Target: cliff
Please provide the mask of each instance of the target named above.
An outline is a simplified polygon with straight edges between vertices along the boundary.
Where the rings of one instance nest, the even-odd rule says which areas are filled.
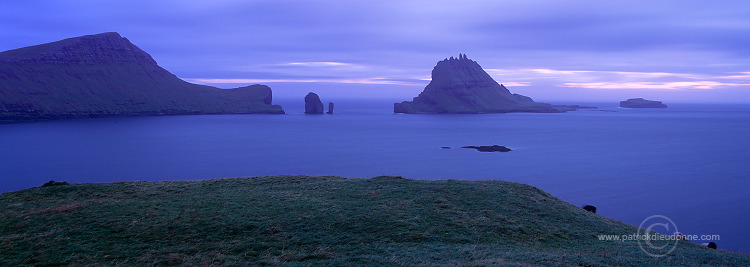
[[[394,104],[394,113],[497,113],[520,112],[562,112],[576,110],[576,106],[565,106],[534,102],[531,98],[510,92],[506,87],[498,83],[488,74],[482,68],[477,62],[469,59],[464,54],[456,58],[451,58],[438,62],[432,71],[432,80],[419,95],[412,100]]]
[[[627,108],[667,108],[667,105],[666,105],[659,101],[648,100],[641,98],[632,98],[634,99],[629,99],[625,101],[621,101],[620,103],[620,107]]]
[[[151,56],[117,33],[104,33],[67,39],[51,43],[0,52],[0,122],[111,116],[203,114],[244,113],[260,113],[283,114],[283,109],[277,105],[272,105],[272,93],[269,87],[262,85],[254,85],[233,89],[222,89],[185,82],[159,66]]]

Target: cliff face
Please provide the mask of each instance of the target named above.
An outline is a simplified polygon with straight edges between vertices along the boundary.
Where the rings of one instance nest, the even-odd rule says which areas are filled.
[[[497,83],[490,75],[486,73],[478,63],[469,59],[464,54],[456,58],[451,58],[438,62],[432,71],[432,80],[419,95],[412,100],[394,104],[394,113],[495,113],[518,112],[562,112],[576,109],[574,107],[553,105],[534,102],[531,98],[512,93],[502,85]]]
[[[263,113],[284,114],[283,108],[272,104],[271,88],[263,85],[254,85],[233,89],[222,89],[185,82],[159,66],[151,56],[116,33],[105,33],[67,39],[51,43],[0,52],[0,121],[16,121],[128,115],[210,114],[233,113]]]

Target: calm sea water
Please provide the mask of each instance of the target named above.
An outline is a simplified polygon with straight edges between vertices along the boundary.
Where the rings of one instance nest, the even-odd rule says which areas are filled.
[[[133,180],[178,180],[294,174],[370,177],[381,175],[398,175],[415,179],[461,179],[474,180],[497,179],[531,184],[575,205],[595,204],[600,214],[635,225],[650,215],[665,215],[672,219],[682,233],[699,235],[720,234],[719,248],[750,252],[750,176],[750,105],[706,105],[672,104],[669,109],[622,109],[610,104],[598,104],[604,111],[585,110],[558,114],[419,115],[392,114],[392,101],[370,102],[337,101],[336,115],[303,115],[301,103],[281,101],[289,115],[223,115],[114,118],[60,121],[0,125],[0,193],[38,186],[51,179],[76,183]],[[515,150],[507,153],[483,153],[460,146],[503,144]]]

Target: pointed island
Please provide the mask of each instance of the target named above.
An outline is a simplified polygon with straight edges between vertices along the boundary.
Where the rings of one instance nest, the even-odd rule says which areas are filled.
[[[117,33],[112,32],[71,38],[55,42],[0,52],[0,122],[14,122],[55,119],[120,116],[202,114],[238,114],[253,113],[284,114],[280,105],[272,105],[272,90],[266,85],[253,85],[232,89],[221,89],[214,87],[194,84],[184,81],[158,65],[151,56]]]
[[[511,93],[506,87],[498,83],[488,74],[482,68],[477,62],[468,59],[466,55],[460,54],[458,58],[452,57],[438,62],[432,71],[432,80],[419,95],[412,100],[394,104],[394,113],[498,113],[521,112],[553,113],[570,111],[585,107],[577,106],[555,105],[536,102],[526,96]]]

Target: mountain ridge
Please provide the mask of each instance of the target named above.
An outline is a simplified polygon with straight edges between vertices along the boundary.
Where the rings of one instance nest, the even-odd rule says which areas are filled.
[[[54,42],[0,52],[0,122],[14,122],[36,120],[116,116],[205,114],[238,114],[255,113],[284,114],[282,106],[272,105],[272,89],[264,85],[253,85],[232,89],[223,89],[186,82],[160,66],[150,55],[115,32],[104,33],[70,38]]]

